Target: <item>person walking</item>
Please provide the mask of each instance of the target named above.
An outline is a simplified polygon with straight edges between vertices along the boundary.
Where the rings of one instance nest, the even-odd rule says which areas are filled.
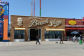
[[[61,35],[59,35],[60,40],[60,44],[63,44],[63,36]]]
[[[36,44],[39,43],[40,45],[39,36],[38,34],[36,37]]]
[[[76,36],[73,37],[73,42],[77,41],[76,40]]]
[[[79,45],[80,44],[82,44],[82,36],[80,35]]]
[[[77,42],[81,41],[80,40],[80,37],[79,35]]]

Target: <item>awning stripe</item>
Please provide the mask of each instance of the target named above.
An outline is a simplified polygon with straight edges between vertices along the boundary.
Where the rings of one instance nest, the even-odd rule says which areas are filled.
[[[15,28],[15,30],[25,30],[25,28]]]
[[[65,31],[65,29],[46,29],[46,31]]]

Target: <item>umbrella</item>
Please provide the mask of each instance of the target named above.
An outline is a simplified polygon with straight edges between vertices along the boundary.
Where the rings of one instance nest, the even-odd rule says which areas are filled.
[[[71,34],[78,34],[80,33],[76,31],[72,31],[74,32],[71,32]]]

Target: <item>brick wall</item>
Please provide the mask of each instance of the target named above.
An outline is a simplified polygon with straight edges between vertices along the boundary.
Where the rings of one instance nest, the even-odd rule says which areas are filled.
[[[51,28],[52,30],[52,28],[57,29],[65,29],[65,18],[59,18],[45,17],[40,17],[42,18],[38,17],[26,16],[24,16],[12,15],[11,18],[11,31],[10,40],[13,41],[14,41],[14,29],[17,28],[25,28],[25,41],[29,40],[28,39],[28,29],[33,28],[40,28],[42,30],[41,35],[42,38],[40,39],[44,40],[44,32],[46,28]],[[42,21],[46,21],[44,20],[49,19],[49,21],[56,19],[56,21],[62,21],[62,25],[56,26],[58,27],[52,27],[54,26],[50,27],[48,25],[48,24],[40,26],[30,27],[28,26],[32,23],[30,22],[34,19],[36,19],[42,22]],[[23,25],[22,26],[18,26],[17,23],[18,23],[17,20],[18,17],[21,17],[23,20]]]

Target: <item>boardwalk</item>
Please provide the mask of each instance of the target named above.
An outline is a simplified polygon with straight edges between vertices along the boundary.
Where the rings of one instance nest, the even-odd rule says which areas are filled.
[[[68,42],[64,42],[64,44],[60,44],[55,42],[41,42],[41,45],[36,45],[35,42],[15,42],[11,43],[13,42],[7,43],[2,43],[1,41],[0,45],[1,43],[0,48],[0,56],[84,56],[84,44],[82,45],[77,44],[79,43]]]

